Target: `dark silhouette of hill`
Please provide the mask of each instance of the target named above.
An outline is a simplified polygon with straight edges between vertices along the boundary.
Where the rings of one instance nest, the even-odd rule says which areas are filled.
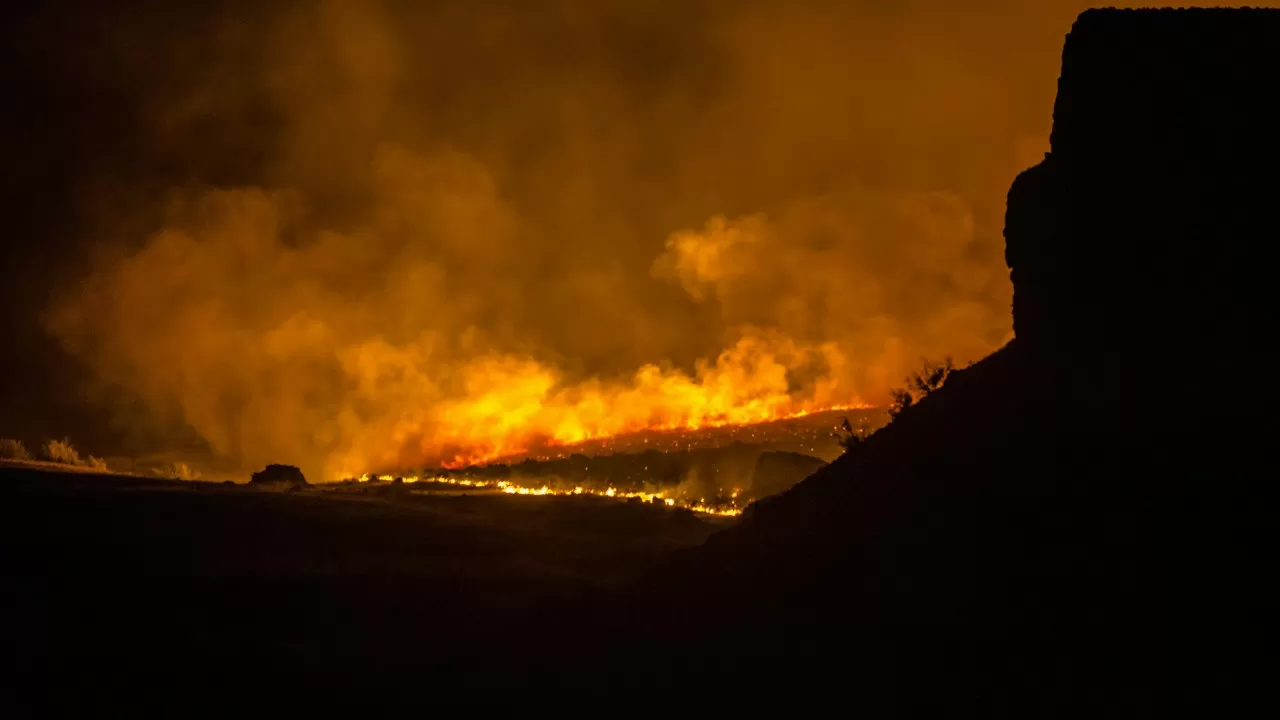
[[[967,710],[1032,716],[1104,711],[1130,716],[1157,715],[1196,700],[1219,712],[1244,685],[1250,667],[1249,606],[1260,584],[1255,516],[1246,511],[1252,489],[1268,471],[1275,393],[1266,377],[1276,299],[1268,283],[1280,192],[1280,117],[1272,95],[1280,70],[1280,13],[1261,10],[1101,10],[1082,13],[1066,41],[1050,154],[1015,180],[1009,195],[1006,237],[1015,290],[1015,341],[966,370],[862,444],[781,496],[758,504],[739,525],[688,551],[629,598],[636,610],[596,617],[585,646],[568,642],[553,677],[577,676],[593,657],[624,655],[634,673],[661,666],[661,681],[747,683],[753,692],[799,700],[833,696],[859,711]]]

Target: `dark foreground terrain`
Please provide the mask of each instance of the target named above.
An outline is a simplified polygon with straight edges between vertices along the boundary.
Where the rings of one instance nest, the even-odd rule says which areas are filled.
[[[92,474],[79,475],[8,467],[0,470],[0,544],[5,570],[3,654],[9,688],[25,701],[73,702],[80,691],[134,701],[225,674],[241,688],[260,672],[275,680],[333,682],[451,668],[458,644],[513,622],[538,606],[577,604],[585,592],[629,582],[655,566],[668,550],[699,544],[718,527],[687,512],[597,498],[405,495],[359,496],[318,491],[272,492],[249,487]],[[472,665],[455,668],[479,678],[487,668]]]

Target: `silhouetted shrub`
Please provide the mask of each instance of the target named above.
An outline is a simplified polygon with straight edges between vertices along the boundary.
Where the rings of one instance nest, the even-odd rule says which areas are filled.
[[[191,481],[197,480],[201,477],[201,473],[185,463],[175,461],[156,468],[151,469],[151,473],[159,477],[177,479]]]
[[[80,465],[84,464],[77,451],[71,443],[69,439],[51,440],[47,441],[43,449],[44,459],[57,463],[71,465]]]
[[[942,363],[936,364],[926,361],[921,372],[915,373],[908,381],[910,385],[916,392],[920,398],[926,397],[945,383],[954,368],[952,359],[948,356]]]
[[[906,379],[908,387],[891,390],[891,403],[888,410],[891,419],[895,419],[905,410],[943,386],[955,368],[951,358],[947,357],[940,363],[925,361],[922,370],[914,373]]]
[[[890,391],[891,397],[891,402],[888,409],[888,413],[891,419],[895,419],[905,410],[913,405],[915,399],[911,392],[905,389],[893,389]]]
[[[847,416],[842,419],[842,423],[832,435],[836,440],[838,445],[846,451],[858,446],[867,439],[871,433],[864,423],[859,425],[856,429],[852,426]]]
[[[0,438],[0,459],[15,460],[23,461],[32,459],[30,455],[21,441],[10,438]]]

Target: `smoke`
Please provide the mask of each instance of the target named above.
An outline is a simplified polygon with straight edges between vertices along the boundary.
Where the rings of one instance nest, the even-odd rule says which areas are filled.
[[[924,356],[974,360],[1008,340],[1010,291],[999,232],[1007,183],[1045,149],[1061,40],[1079,3],[990,3],[968,13],[943,2],[632,2],[483,3],[318,3],[249,11],[229,3],[198,29],[197,54],[175,64],[167,81],[140,89],[139,112],[157,158],[195,174],[162,190],[116,188],[109,219],[93,228],[106,246],[78,284],[55,300],[48,326],[103,384],[140,401],[146,412],[128,419],[169,438],[197,435],[217,457],[248,469],[273,461],[300,464],[309,477],[334,478],[387,467],[474,460],[638,428],[769,418],[823,406],[876,403]],[[148,227],[118,242],[116,227]]]

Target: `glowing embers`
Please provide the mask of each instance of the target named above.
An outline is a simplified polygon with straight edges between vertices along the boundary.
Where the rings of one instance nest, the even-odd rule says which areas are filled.
[[[479,489],[493,489],[509,495],[526,496],[591,496],[624,500],[638,500],[646,503],[673,508],[682,508],[697,513],[726,517],[742,515],[743,505],[739,505],[740,491],[735,489],[727,503],[708,503],[704,497],[696,500],[668,496],[663,492],[651,493],[639,491],[626,491],[610,486],[603,489],[591,488],[578,485],[571,488],[554,488],[548,485],[528,486],[506,480],[494,481],[441,476],[427,477],[410,476],[401,478],[402,482],[412,484],[461,487]],[[366,473],[359,478],[360,482],[375,480],[383,482],[392,482],[397,478],[389,475],[372,476]]]
[[[738,516],[743,510],[733,503],[722,505],[709,505],[703,499],[696,502],[667,496],[664,492],[653,493],[630,491],[623,491],[611,486],[601,490],[576,486],[572,489],[558,490],[545,485],[537,487],[528,487],[506,481],[501,481],[495,484],[506,494],[543,496],[550,495],[590,495],[602,497],[622,499],[636,499],[642,502],[670,507],[679,507],[700,513],[722,516]],[[736,502],[737,490],[733,498]]]

